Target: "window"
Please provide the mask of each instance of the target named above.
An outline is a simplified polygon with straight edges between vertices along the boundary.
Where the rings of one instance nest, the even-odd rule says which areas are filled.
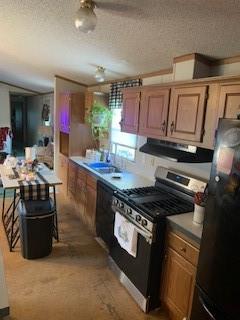
[[[112,115],[111,134],[111,152],[118,156],[120,156],[127,159],[131,161],[135,160],[137,137],[136,135],[127,133],[121,132],[120,124],[119,123],[121,120],[121,109],[112,109],[113,117]]]

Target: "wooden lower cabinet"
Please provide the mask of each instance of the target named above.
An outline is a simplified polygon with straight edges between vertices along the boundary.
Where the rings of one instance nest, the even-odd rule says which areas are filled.
[[[68,196],[74,199],[76,195],[76,183],[77,167],[78,169],[77,165],[74,162],[70,161],[69,160],[68,173]]]
[[[59,154],[58,169],[57,168],[59,178],[62,182],[62,185],[58,187],[62,193],[66,195],[68,190],[68,164],[69,162],[68,157],[62,154]]]
[[[87,193],[86,186],[86,177],[83,176],[82,178],[77,178],[76,187],[76,192],[75,199],[77,212],[79,213],[79,216],[83,218],[85,214],[86,202],[86,191]]]
[[[68,195],[73,203],[78,214],[82,221],[95,236],[96,230],[96,210],[97,188],[97,180],[86,170],[80,167],[71,161],[70,161],[69,165],[68,176]]]
[[[86,204],[86,209],[85,213],[86,221],[90,231],[94,234],[96,233],[96,209],[97,193],[96,189],[89,185],[87,185]]]
[[[164,264],[164,269],[162,281],[162,293],[161,298],[162,304],[170,320],[182,320],[189,319],[191,311],[195,283],[196,271],[196,265],[194,265],[196,261],[195,255],[186,256],[188,248],[194,248],[198,253],[198,249],[193,247],[193,246],[180,237],[176,236],[172,233],[168,234],[168,238]]]

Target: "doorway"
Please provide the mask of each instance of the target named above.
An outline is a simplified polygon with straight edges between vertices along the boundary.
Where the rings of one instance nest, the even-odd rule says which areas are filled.
[[[10,99],[11,121],[11,125],[13,136],[13,140],[12,144],[13,154],[16,156],[23,156],[24,154],[24,149],[26,145],[27,141],[27,97],[22,95],[10,94]]]

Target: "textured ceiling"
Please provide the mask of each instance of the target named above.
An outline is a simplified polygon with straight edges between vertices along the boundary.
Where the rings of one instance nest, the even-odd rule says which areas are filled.
[[[237,55],[240,51],[240,30],[239,26],[240,18],[240,0],[234,0],[104,0],[104,4],[118,5],[118,12],[100,9],[102,0],[98,0],[99,8],[95,10],[98,17],[98,23],[94,32],[90,34],[85,34],[76,30],[73,22],[75,13],[79,6],[79,0],[0,0],[0,80],[13,83],[40,91],[47,91],[53,89],[53,75],[57,74],[89,84],[94,83],[93,75],[98,64],[107,68],[107,80],[149,72],[171,67],[173,57],[193,52],[201,53],[214,58],[222,58]]]

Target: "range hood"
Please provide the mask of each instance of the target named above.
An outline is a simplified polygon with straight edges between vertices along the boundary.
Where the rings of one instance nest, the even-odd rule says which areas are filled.
[[[150,138],[147,138],[147,143],[140,147],[139,151],[176,162],[195,163],[212,162],[213,154],[213,150],[206,149],[188,145],[169,142],[164,141]]]

